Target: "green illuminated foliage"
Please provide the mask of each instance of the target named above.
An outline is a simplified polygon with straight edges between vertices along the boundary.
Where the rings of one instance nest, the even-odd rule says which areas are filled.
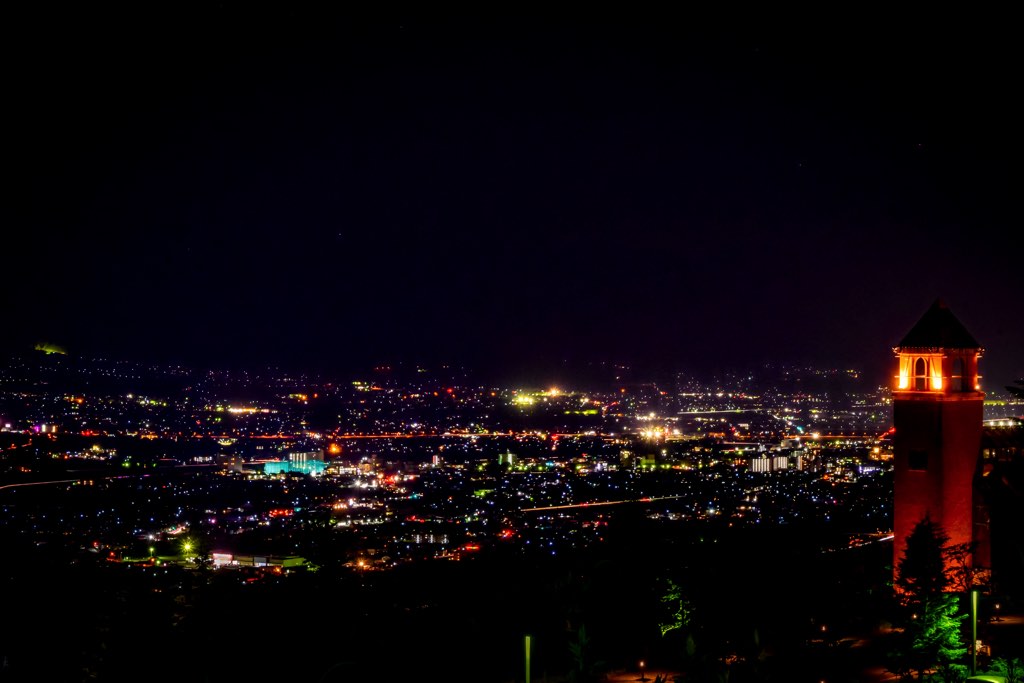
[[[670,620],[659,624],[661,635],[665,636],[669,632],[689,626],[692,616],[692,605],[683,595],[681,588],[672,581],[668,579],[668,590],[660,599],[671,609]]]
[[[1024,661],[1018,658],[996,658],[991,662],[990,673],[1005,677],[1006,683],[1020,683],[1024,682]]]
[[[43,342],[35,345],[35,350],[41,351],[47,354],[67,355],[67,351],[58,345]]]

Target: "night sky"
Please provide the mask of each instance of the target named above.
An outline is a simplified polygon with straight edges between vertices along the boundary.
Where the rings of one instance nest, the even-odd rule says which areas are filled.
[[[386,362],[456,363],[500,377],[543,377],[555,368],[603,361],[685,370],[779,361],[867,369],[887,366],[893,346],[939,296],[983,345],[986,389],[1024,377],[1021,252],[1010,240],[1021,231],[1019,41],[1007,17],[764,16],[722,21],[693,17],[479,20],[399,15],[371,20],[304,9],[153,5],[147,9],[38,6],[5,16],[4,155],[8,169],[0,244],[0,345],[14,351],[45,340],[82,355],[202,365],[273,365],[347,371]]]

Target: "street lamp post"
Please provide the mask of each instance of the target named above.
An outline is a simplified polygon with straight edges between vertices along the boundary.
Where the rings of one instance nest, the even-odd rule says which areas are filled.
[[[976,675],[977,671],[977,651],[978,647],[977,632],[978,608],[978,599],[979,591],[975,589],[970,590],[971,600],[971,609],[972,639],[971,650],[972,654],[971,671],[972,676]]]
[[[530,659],[531,659],[531,635],[526,635],[524,639],[525,659],[525,683],[530,683],[531,679],[530,675],[531,665]]]
[[[646,681],[644,668],[645,664],[643,660],[642,659],[639,663],[640,670],[641,674],[640,680],[642,681]]]

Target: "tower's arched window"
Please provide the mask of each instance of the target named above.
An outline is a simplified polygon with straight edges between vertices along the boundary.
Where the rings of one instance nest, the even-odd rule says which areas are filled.
[[[914,368],[914,389],[918,391],[923,391],[927,389],[928,385],[927,364],[924,358],[919,358],[915,361]]]
[[[964,363],[962,358],[954,358],[951,367],[951,391],[964,391]]]

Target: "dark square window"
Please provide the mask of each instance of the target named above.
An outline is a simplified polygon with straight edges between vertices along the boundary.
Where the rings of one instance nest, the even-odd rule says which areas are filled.
[[[908,461],[908,467],[910,470],[923,471],[927,471],[928,460],[927,451],[913,450],[909,452]]]

